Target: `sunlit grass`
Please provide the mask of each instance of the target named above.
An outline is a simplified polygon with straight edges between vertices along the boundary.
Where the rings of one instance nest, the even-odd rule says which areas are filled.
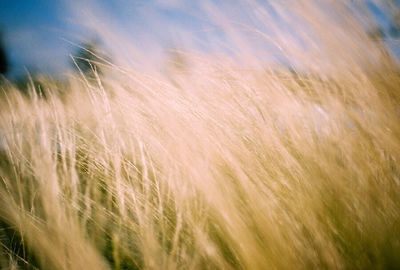
[[[61,86],[47,81],[42,84],[47,97],[43,98],[32,88],[28,95],[22,94],[11,86],[3,86],[0,114],[0,247],[2,268],[81,269],[393,269],[400,267],[400,153],[399,92],[400,78],[396,65],[383,61],[379,68],[369,69],[350,60],[346,69],[328,74],[298,71],[250,69],[233,62],[229,64],[218,58],[191,57],[196,63],[189,72],[172,70],[168,78],[109,66],[111,75],[95,79],[73,76]]]

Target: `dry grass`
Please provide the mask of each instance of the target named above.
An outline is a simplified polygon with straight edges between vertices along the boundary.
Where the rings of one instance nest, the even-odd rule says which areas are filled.
[[[85,81],[75,76],[63,87],[46,83],[47,99],[40,99],[33,90],[30,97],[22,95],[10,86],[3,86],[4,93],[0,109],[1,152],[0,165],[0,265],[5,269],[310,269],[395,269],[400,267],[400,155],[399,92],[400,78],[394,65],[381,60],[379,68],[368,69],[351,57],[345,70],[340,64],[328,74],[301,75],[291,72],[270,72],[257,69],[241,69],[240,64],[193,55],[191,60],[197,63],[190,72],[169,74],[174,79],[111,67],[114,74],[94,81]],[[53,93],[61,87],[67,93],[62,96]],[[331,54],[340,53],[329,47]]]

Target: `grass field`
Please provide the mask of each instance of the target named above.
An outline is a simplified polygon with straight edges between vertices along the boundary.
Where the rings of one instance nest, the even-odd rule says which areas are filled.
[[[231,62],[215,57],[187,55],[194,64],[189,71],[173,70],[168,77],[110,66],[103,77],[95,79],[77,75],[61,85],[49,81],[42,83],[44,99],[32,88],[28,95],[22,94],[10,84],[3,84],[0,105],[0,265],[3,269],[340,269],[400,269],[400,99],[398,66],[381,56],[371,61],[374,65],[361,62],[380,49],[374,42],[364,44],[370,51],[353,57],[346,53],[362,40],[340,37],[344,53],[337,47],[325,47],[324,53],[333,59],[326,74],[319,59],[307,58],[311,67],[321,68],[321,73],[299,68],[291,71],[259,68],[245,68],[238,62]]]

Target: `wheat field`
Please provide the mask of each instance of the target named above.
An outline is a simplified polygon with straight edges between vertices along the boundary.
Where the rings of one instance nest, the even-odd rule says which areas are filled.
[[[40,86],[31,83],[28,94],[22,94],[12,83],[3,83],[0,104],[0,265],[2,269],[323,269],[398,269],[400,265],[400,102],[398,65],[379,44],[368,39],[359,26],[351,20],[336,28],[328,16],[310,4],[292,6],[295,13],[313,26],[319,38],[318,49],[305,56],[286,43],[287,55],[307,65],[290,69],[271,68],[245,45],[225,58],[209,54],[186,53],[189,68],[177,67],[164,74],[110,64],[104,67],[104,74],[89,78],[83,74],[71,75],[62,85],[47,78]],[[225,25],[226,32],[234,31]]]

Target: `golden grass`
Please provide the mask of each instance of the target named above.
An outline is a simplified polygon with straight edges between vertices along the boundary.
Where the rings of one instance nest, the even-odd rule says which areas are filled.
[[[197,66],[187,73],[171,74],[173,80],[129,70],[112,71],[120,74],[83,82],[82,77],[72,77],[64,87],[45,82],[46,99],[39,98],[32,90],[30,97],[22,95],[10,86],[5,86],[0,109],[1,154],[0,163],[0,266],[6,269],[194,269],[394,269],[400,267],[400,173],[399,76],[393,62],[372,70],[350,60],[346,70],[324,74],[302,75],[284,71],[278,73],[253,69],[242,70],[240,65],[196,56]],[[61,89],[66,93],[62,96],[54,94]]]

